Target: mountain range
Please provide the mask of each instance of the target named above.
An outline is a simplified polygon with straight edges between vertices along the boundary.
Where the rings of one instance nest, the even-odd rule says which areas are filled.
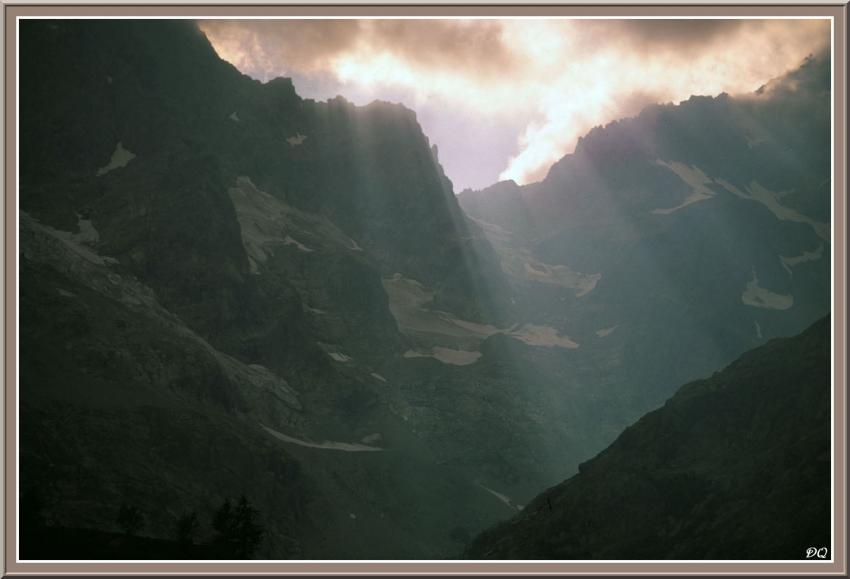
[[[102,539],[120,530],[119,514],[131,507],[144,515],[140,536],[169,541],[187,513],[202,521],[195,542],[213,542],[215,512],[226,500],[244,496],[257,510],[265,532],[254,557],[316,559],[432,559],[460,557],[473,535],[515,514],[522,519],[541,503],[537,493],[558,483],[598,463],[619,473],[615,457],[624,437],[648,453],[658,442],[636,419],[661,405],[683,384],[708,377],[754,347],[761,368],[774,372],[800,361],[800,382],[819,387],[827,357],[769,339],[799,333],[830,311],[829,58],[818,55],[748,96],[694,97],[594,129],[538,183],[520,186],[510,181],[456,195],[413,111],[385,101],[357,107],[340,96],[322,103],[299,97],[289,79],[254,81],[220,58],[193,22],[162,20],[24,20],[20,26],[20,480],[22,496],[39,495],[36,519],[41,529],[87,529]],[[786,416],[795,399],[758,389],[731,395],[762,402],[769,416]],[[525,555],[578,556],[566,541]],[[465,553],[492,556],[490,544],[495,531],[476,540]],[[823,456],[815,415],[800,424]],[[677,422],[671,433],[684,442],[697,435]],[[810,510],[821,534],[822,495]],[[735,389],[726,377],[739,362],[717,377],[717,388]],[[822,484],[822,462],[814,462],[812,484]]]

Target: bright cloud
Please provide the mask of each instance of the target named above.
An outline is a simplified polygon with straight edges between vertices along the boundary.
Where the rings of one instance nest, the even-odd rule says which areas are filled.
[[[329,98],[339,93],[354,101],[399,100],[416,110],[428,136],[440,146],[442,161],[450,177],[460,185],[484,186],[500,178],[525,183],[542,178],[551,164],[572,151],[578,138],[593,127],[637,112],[652,102],[679,102],[694,94],[747,93],[800,64],[807,55],[824,50],[829,44],[829,21],[820,20],[484,20],[332,20],[204,21],[199,24],[221,56],[251,76],[264,80],[280,75],[293,76],[298,90],[314,98]],[[461,134],[451,127],[468,127]]]

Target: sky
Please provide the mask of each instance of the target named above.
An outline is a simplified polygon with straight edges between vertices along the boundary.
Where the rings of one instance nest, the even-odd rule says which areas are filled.
[[[508,178],[522,184],[541,180],[554,162],[573,151],[578,138],[595,126],[633,115],[651,103],[676,103],[695,95],[741,94],[754,91],[769,80],[799,66],[807,56],[830,48],[830,24],[828,20],[650,19],[613,20],[583,19],[291,19],[287,20],[208,20],[198,22],[220,57],[234,64],[242,72],[263,82],[279,76],[291,77],[301,97],[323,100],[340,95],[361,106],[375,100],[399,102],[414,110],[427,137],[438,146],[440,160],[457,193],[466,188],[479,189]]]

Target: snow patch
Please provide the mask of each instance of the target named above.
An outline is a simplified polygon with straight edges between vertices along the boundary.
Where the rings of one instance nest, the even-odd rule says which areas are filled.
[[[228,118],[233,121],[235,122],[239,122],[241,120],[240,119],[235,111],[231,113]]]
[[[108,164],[102,167],[97,170],[96,176],[101,176],[113,170],[125,167],[136,155],[128,150],[124,149],[122,142],[118,141],[115,149]]]
[[[464,320],[453,318],[446,318],[452,323],[457,326],[465,329],[482,336],[491,336],[502,331],[498,328],[489,324],[481,324]]]
[[[668,215],[674,212],[682,209],[692,204],[707,200],[714,196],[714,192],[706,186],[713,182],[708,176],[696,167],[689,167],[681,163],[673,161],[669,163],[657,158],[656,163],[667,168],[673,172],[683,181],[691,187],[693,191],[683,202],[676,206],[669,208],[655,209],[651,213],[655,214]]]
[[[387,381],[387,379],[382,376],[374,372],[370,374],[372,377],[382,382],[386,383]]]
[[[77,296],[73,293],[62,289],[58,289],[58,292],[61,296],[69,298],[74,298]]]
[[[680,204],[670,208],[658,209],[651,210],[651,213],[661,215],[669,215],[688,206],[711,198],[710,196],[706,196],[699,193],[692,193]]]
[[[386,450],[382,448],[363,444],[328,441],[315,442],[307,441],[286,435],[278,431],[261,424],[260,425],[263,429],[272,436],[281,441],[305,447],[326,450],[335,450],[349,452],[372,452]]]
[[[433,352],[432,356],[436,359],[446,364],[462,366],[473,364],[482,356],[481,352],[475,351],[457,350],[438,346],[433,348]]]
[[[611,327],[598,330],[595,332],[596,336],[600,338],[605,337],[611,334],[618,326],[616,325]]]
[[[80,233],[73,233],[55,229],[47,225],[41,224],[37,219],[33,218],[24,211],[20,212],[22,222],[24,219],[36,230],[40,231],[62,242],[66,248],[70,249],[74,254],[91,263],[104,266],[118,263],[118,260],[114,258],[100,255],[95,252],[84,244],[93,239],[96,240],[100,238],[89,220],[81,220],[77,222],[81,229]],[[87,226],[79,225],[84,222],[87,222]]]
[[[90,219],[83,219],[78,214],[78,227],[80,231],[76,236],[76,240],[82,243],[97,243],[99,240],[99,233],[94,227]]]
[[[477,351],[458,350],[439,346],[436,346],[427,351],[419,350],[407,350],[403,355],[404,358],[432,358],[449,365],[463,366],[475,363],[481,356],[481,352]]]
[[[745,192],[725,180],[717,179],[717,183],[733,194],[743,199],[760,203],[773,213],[778,220],[796,222],[809,225],[822,240],[830,243],[830,224],[819,222],[802,214],[795,210],[785,206],[780,201],[783,193],[768,190],[755,181],[751,182]]]
[[[377,443],[382,440],[382,435],[376,432],[365,436],[361,440],[361,442],[366,444]]]
[[[823,256],[824,247],[821,243],[816,250],[811,252],[805,250],[800,256],[785,257],[787,256],[780,256],[780,260],[783,267],[790,275],[793,275],[791,268],[806,262],[820,260]]]
[[[522,511],[523,506],[515,504],[511,498],[488,487],[479,482],[477,485],[478,486],[497,498],[511,509],[517,512]]]
[[[592,291],[602,277],[602,273],[590,274],[585,274],[577,272],[564,265],[549,265],[526,255],[523,267],[527,279],[541,283],[551,284],[574,289],[576,297],[581,297]]]
[[[308,253],[313,252],[313,249],[307,247],[302,244],[290,236],[286,236],[284,239],[284,245],[295,245],[297,249],[303,252],[307,252]]]
[[[352,358],[344,354],[337,352],[329,352],[328,355],[335,361],[344,363],[352,360]]]
[[[757,339],[762,339],[763,337],[762,331],[760,325],[758,321],[754,321],[754,325]]]
[[[382,280],[389,299],[390,310],[401,332],[417,339],[422,347],[405,352],[404,357],[433,357],[451,364],[464,365],[473,363],[481,355],[477,350],[482,341],[493,335],[502,334],[518,339],[529,345],[573,349],[580,346],[567,336],[559,334],[557,329],[547,326],[527,323],[504,329],[488,324],[459,319],[446,312],[427,309],[427,305],[433,298],[435,292],[416,281],[396,274],[391,278]]]
[[[741,297],[742,302],[746,305],[765,309],[786,310],[790,308],[793,304],[793,296],[774,293],[767,289],[760,287],[758,277],[753,269],[751,279],[748,283]]]
[[[588,274],[575,271],[565,265],[550,265],[535,258],[529,249],[522,247],[514,239],[512,234],[499,226],[482,221],[474,219],[472,220],[484,231],[484,235],[499,255],[501,268],[506,273],[518,278],[535,282],[560,286],[573,290],[576,297],[581,297],[594,290],[597,284],[602,277],[602,273]]]
[[[252,273],[259,273],[260,264],[264,263],[282,247],[291,246],[304,253],[320,252],[321,248],[331,244],[353,250],[361,251],[358,245],[344,234],[330,221],[325,217],[301,211],[288,205],[281,200],[259,189],[248,176],[238,176],[233,186],[227,190],[233,204],[240,227],[243,245],[248,256]],[[305,238],[309,246],[303,242]]]
[[[245,364],[230,356],[217,350],[213,352],[225,373],[231,381],[237,384],[244,390],[252,390],[265,392],[270,394],[289,407],[298,410],[302,409],[297,393],[293,390],[285,380],[264,366],[257,364]]]
[[[819,237],[825,241],[830,243],[830,224],[822,223],[804,215],[797,211],[782,204],[780,198],[788,192],[774,192],[767,189],[755,181],[751,181],[745,192],[723,179],[712,179],[699,169],[695,167],[689,167],[681,163],[675,162],[668,163],[659,159],[655,162],[666,167],[675,173],[685,182],[692,187],[693,193],[682,203],[672,208],[652,210],[654,214],[668,214],[694,203],[705,200],[716,195],[707,185],[715,183],[742,199],[757,202],[765,206],[778,220],[791,221],[809,225]]]
[[[506,335],[513,337],[529,345],[545,347],[558,347],[566,349],[575,349],[579,347],[579,344],[573,341],[567,336],[561,336],[555,328],[531,324],[525,324],[518,330],[507,332]]]
[[[240,226],[243,245],[249,258],[250,273],[259,273],[258,264],[266,262],[272,251],[270,247],[274,244],[282,241],[279,231],[281,226],[275,221],[283,212],[283,204],[275,198],[257,188],[248,176],[238,176],[235,185],[227,190],[235,209]]]
[[[308,137],[299,133],[295,133],[297,134],[286,139],[287,143],[291,146],[298,146],[302,144]]]

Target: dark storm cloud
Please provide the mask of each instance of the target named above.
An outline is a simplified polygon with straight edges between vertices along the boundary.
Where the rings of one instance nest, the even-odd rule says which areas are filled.
[[[441,148],[441,157],[455,182],[462,187],[487,179],[479,170],[492,174],[500,162],[505,168],[497,178],[527,182],[545,174],[551,164],[572,150],[577,139],[595,126],[634,114],[651,102],[678,102],[692,95],[745,94],[799,66],[806,56],[829,48],[830,21],[822,19],[609,19],[542,19],[432,19],[212,20],[198,23],[221,57],[256,79],[291,76],[300,94],[320,100],[342,94],[360,105],[378,99],[402,102],[419,112],[425,130]]]
[[[607,21],[608,32],[617,42],[629,45],[636,50],[653,50],[702,51],[717,41],[734,36],[744,31],[752,31],[762,26],[761,21],[749,20],[719,20],[701,19],[697,20],[647,19],[645,20],[623,20]]]
[[[201,20],[198,25],[211,41],[221,56],[230,61],[245,72],[260,77],[267,77],[272,70],[280,73],[298,70],[307,71],[323,67],[327,59],[352,48],[360,37],[363,25],[359,20],[328,20]]]
[[[296,70],[307,71],[325,67],[331,59],[358,49],[391,53],[415,66],[433,69],[456,69],[469,74],[486,75],[506,72],[514,65],[514,56],[501,40],[501,28],[498,22],[451,20],[208,20],[199,22],[200,27],[216,47],[222,57],[242,68],[250,68],[263,78],[271,67],[282,73]]]

